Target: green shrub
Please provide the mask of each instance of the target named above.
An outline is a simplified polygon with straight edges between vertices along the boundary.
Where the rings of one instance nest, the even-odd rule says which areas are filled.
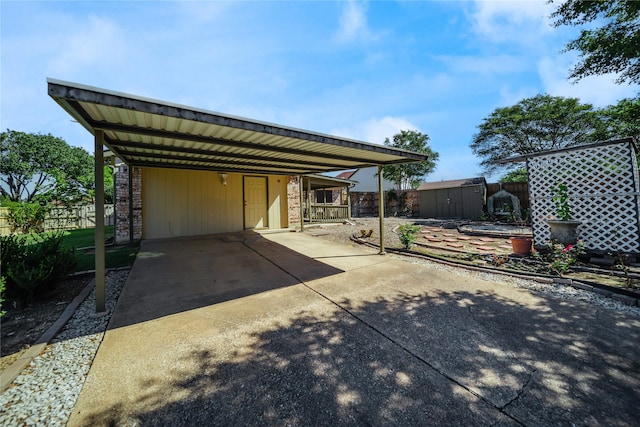
[[[6,279],[7,294],[19,298],[22,303],[28,303],[54,288],[75,268],[77,261],[73,248],[62,248],[63,233],[42,235],[31,235],[33,243],[28,242],[27,236],[7,236],[0,238],[1,250],[2,276]]]
[[[416,241],[417,237],[416,235],[420,229],[419,225],[410,224],[405,224],[407,225],[402,225],[398,227],[400,241],[405,249],[410,249],[413,243]]]
[[[48,206],[37,203],[20,202],[4,201],[4,204],[9,210],[7,218],[13,230],[25,233],[39,232],[43,231],[43,226],[45,218],[49,210]]]
[[[4,277],[0,276],[0,317],[4,316],[6,312],[2,310],[2,302],[4,302],[4,294],[6,286]]]

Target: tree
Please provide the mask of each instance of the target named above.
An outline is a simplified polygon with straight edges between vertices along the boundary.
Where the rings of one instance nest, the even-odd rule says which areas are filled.
[[[621,73],[616,83],[640,83],[640,1],[634,0],[602,0],[596,1],[574,0],[568,0],[563,3],[552,13],[551,18],[555,19],[554,26],[581,26],[594,22],[600,26],[592,29],[582,29],[579,37],[567,44],[565,51],[578,51],[582,60],[571,70],[570,78],[576,81],[584,77],[609,73]]]
[[[504,183],[509,183],[507,182],[515,183],[528,182],[528,172],[526,167],[520,167],[508,173],[499,180],[499,182]]]
[[[601,110],[600,113],[607,127],[608,139],[612,139],[630,137],[640,137],[640,98],[634,98],[632,99],[626,98],[621,100],[615,105],[609,106]]]
[[[420,153],[428,155],[428,160],[423,162],[409,163],[393,165],[388,165],[383,167],[383,177],[396,183],[398,191],[410,188],[417,188],[424,176],[430,173],[435,169],[439,154],[431,149],[428,144],[429,136],[417,131],[403,131],[393,136],[392,143],[387,137],[384,142],[384,145]]]
[[[500,170],[513,170],[514,164],[500,165],[494,162],[514,156],[536,153],[547,150],[579,145],[605,139],[607,135],[604,122],[590,104],[582,104],[575,98],[554,97],[546,94],[524,99],[515,105],[494,110],[478,127],[479,131],[473,138],[471,148],[474,154],[482,159],[481,164],[487,173],[491,174]]]
[[[12,201],[37,202],[44,203],[51,200],[75,201],[87,196],[94,185],[93,162],[93,157],[82,148],[69,146],[63,139],[55,137],[49,134],[45,135],[8,130],[0,134],[0,194]]]

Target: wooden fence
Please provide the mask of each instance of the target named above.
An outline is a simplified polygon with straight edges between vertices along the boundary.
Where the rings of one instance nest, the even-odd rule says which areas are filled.
[[[418,216],[420,211],[419,200],[419,192],[416,190],[403,190],[398,197],[395,191],[391,193],[396,196],[390,196],[388,191],[384,192],[386,201],[385,206],[385,216],[395,216],[409,214],[414,216]],[[378,216],[378,206],[379,194],[376,192],[351,192],[350,195],[352,217],[363,217]]]
[[[389,197],[388,192],[385,192],[385,216],[403,215],[408,213],[414,216],[418,216],[420,212],[420,203],[419,192],[416,190],[407,190],[400,193],[404,203],[399,203],[398,198]],[[351,204],[351,214],[353,218],[376,216],[378,215],[378,192],[350,192]],[[495,183],[487,184],[487,190],[486,199],[502,189],[518,197],[520,203],[521,209],[530,209],[529,192],[529,188],[528,183]]]
[[[59,230],[65,230],[91,228],[95,227],[95,205],[80,205],[69,207],[57,207],[52,209],[49,214],[45,217],[44,226],[44,231]],[[0,207],[0,236],[11,235],[13,231],[9,219],[9,209],[5,207]],[[105,226],[114,226],[114,205],[105,205]]]

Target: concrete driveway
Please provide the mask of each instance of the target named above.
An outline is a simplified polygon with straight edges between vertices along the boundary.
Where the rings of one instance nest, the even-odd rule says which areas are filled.
[[[336,244],[299,233],[265,234],[243,233],[231,235],[144,242],[68,425],[416,425],[636,425],[640,419],[640,318],[584,304],[534,294],[528,291],[372,254],[359,247]]]

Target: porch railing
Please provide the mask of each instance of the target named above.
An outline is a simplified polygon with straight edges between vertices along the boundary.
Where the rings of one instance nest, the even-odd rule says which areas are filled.
[[[311,206],[311,215],[310,222],[340,222],[349,219],[349,208],[347,205],[313,204]],[[309,216],[307,214],[305,219],[309,220]]]

